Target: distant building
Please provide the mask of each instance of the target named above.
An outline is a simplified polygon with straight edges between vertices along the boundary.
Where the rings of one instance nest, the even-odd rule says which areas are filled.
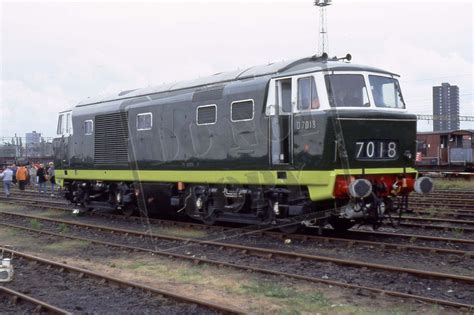
[[[30,133],[26,133],[26,141],[25,145],[34,144],[40,143],[41,139],[41,133],[36,133],[38,132],[34,131]]]
[[[459,90],[458,86],[452,85],[448,83],[442,83],[441,86],[433,86],[433,114],[435,117],[433,125],[433,129],[436,133],[436,131],[447,131],[458,130],[460,129],[459,110]]]

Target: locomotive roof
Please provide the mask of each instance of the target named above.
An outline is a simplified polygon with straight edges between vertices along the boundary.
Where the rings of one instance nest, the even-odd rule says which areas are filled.
[[[324,60],[314,57],[304,58],[291,60],[250,67],[243,70],[239,70],[217,73],[213,75],[197,79],[146,87],[132,90],[128,90],[113,94],[90,97],[78,103],[76,107],[97,104],[117,100],[128,99],[153,94],[206,86],[214,84],[246,79],[270,75],[282,76],[293,75],[299,73],[312,72],[328,70],[333,71],[355,71],[353,70],[379,72],[387,74],[397,75],[377,68],[351,64],[335,60]]]

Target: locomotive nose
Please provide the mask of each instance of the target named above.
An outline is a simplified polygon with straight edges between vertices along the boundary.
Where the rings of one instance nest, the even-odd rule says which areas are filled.
[[[420,177],[415,181],[414,188],[417,193],[424,194],[430,193],[433,191],[434,187],[433,181],[431,178],[427,177]]]

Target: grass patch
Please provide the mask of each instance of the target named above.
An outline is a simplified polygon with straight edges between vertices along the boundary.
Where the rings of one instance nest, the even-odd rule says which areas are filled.
[[[78,252],[78,250],[90,246],[90,242],[77,240],[66,240],[62,241],[56,242],[49,244],[43,247],[44,250],[51,251],[57,254],[73,254]]]
[[[44,217],[52,217],[50,218],[64,217],[64,213],[59,211],[51,210],[46,210],[38,214]]]
[[[439,209],[435,206],[433,205],[429,205],[431,206],[422,209],[422,211],[424,211],[428,213],[428,215],[433,216],[435,215],[438,210]]]
[[[265,281],[256,282],[252,280],[239,286],[238,293],[252,296],[258,299],[266,298],[273,302],[274,309],[270,310],[256,307],[251,310],[257,313],[272,313],[285,315],[308,314],[354,314],[352,315],[382,314],[399,315],[412,313],[411,310],[403,305],[388,310],[369,306],[356,306],[332,302],[324,293],[316,289],[308,289],[296,288],[280,283]],[[430,314],[439,314],[435,305]]]
[[[120,260],[114,260],[113,262],[116,267],[122,269],[127,269],[137,271],[143,271],[152,274],[153,276],[168,272],[167,267],[159,262],[159,261],[154,263],[150,261],[135,261],[131,262],[128,260],[118,259]]]
[[[279,314],[300,314],[308,312],[316,312],[327,311],[332,307],[336,307],[336,305],[332,304],[324,294],[316,290],[312,291],[300,291],[284,284],[266,281],[262,282],[251,281],[241,285],[239,290],[244,294],[248,294],[256,297],[261,296],[280,302],[284,306],[277,311]]]
[[[4,242],[9,240],[10,238],[14,238],[17,236],[18,236],[19,231],[18,229],[1,226],[0,227],[0,240],[1,244],[4,244]]]
[[[437,190],[450,189],[469,190],[473,190],[474,192],[474,181],[467,180],[461,179],[443,179],[435,178],[434,181],[435,191]]]
[[[5,203],[4,203],[0,201],[0,210],[7,210],[9,211],[14,210],[18,210],[18,206],[13,204]]]
[[[65,234],[67,234],[69,230],[68,225],[64,223],[60,223],[58,229],[59,227],[59,232]]]
[[[158,234],[173,236],[187,238],[200,238],[207,237],[208,233],[204,231],[196,229],[178,228],[171,228],[153,227],[152,230],[153,233]]]
[[[41,222],[40,222],[36,219],[30,219],[29,221],[31,228],[39,230],[43,227],[42,226]]]
[[[454,235],[459,238],[463,236],[464,232],[464,228],[460,227],[453,227],[452,230]]]
[[[450,210],[443,205],[431,205],[428,207],[423,209],[423,211],[427,212],[429,216],[436,217],[449,217],[449,214],[442,213]]]
[[[207,283],[206,278],[203,273],[203,272],[206,267],[203,265],[196,265],[198,266],[193,266],[188,269],[182,269],[178,272],[177,279],[179,281],[187,283]]]
[[[290,298],[296,295],[296,292],[292,289],[273,282],[252,282],[248,284],[243,284],[241,287],[244,292],[248,293],[253,294],[263,295],[267,297],[282,298]]]
[[[116,268],[123,269],[128,269],[137,272],[145,273],[151,276],[151,277],[172,279],[174,281],[181,283],[205,284],[210,282],[211,277],[206,275],[208,266],[202,264],[198,265],[191,265],[181,262],[174,264],[156,257],[151,260],[145,260],[135,261],[130,263],[126,260],[118,260],[112,261]]]

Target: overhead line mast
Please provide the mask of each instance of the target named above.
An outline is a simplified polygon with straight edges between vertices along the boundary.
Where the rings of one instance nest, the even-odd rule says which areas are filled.
[[[328,39],[327,26],[326,11],[326,7],[332,4],[332,0],[314,0],[314,5],[318,7],[319,7],[320,20],[319,27],[319,32],[318,55],[322,57],[323,53],[328,53]]]

